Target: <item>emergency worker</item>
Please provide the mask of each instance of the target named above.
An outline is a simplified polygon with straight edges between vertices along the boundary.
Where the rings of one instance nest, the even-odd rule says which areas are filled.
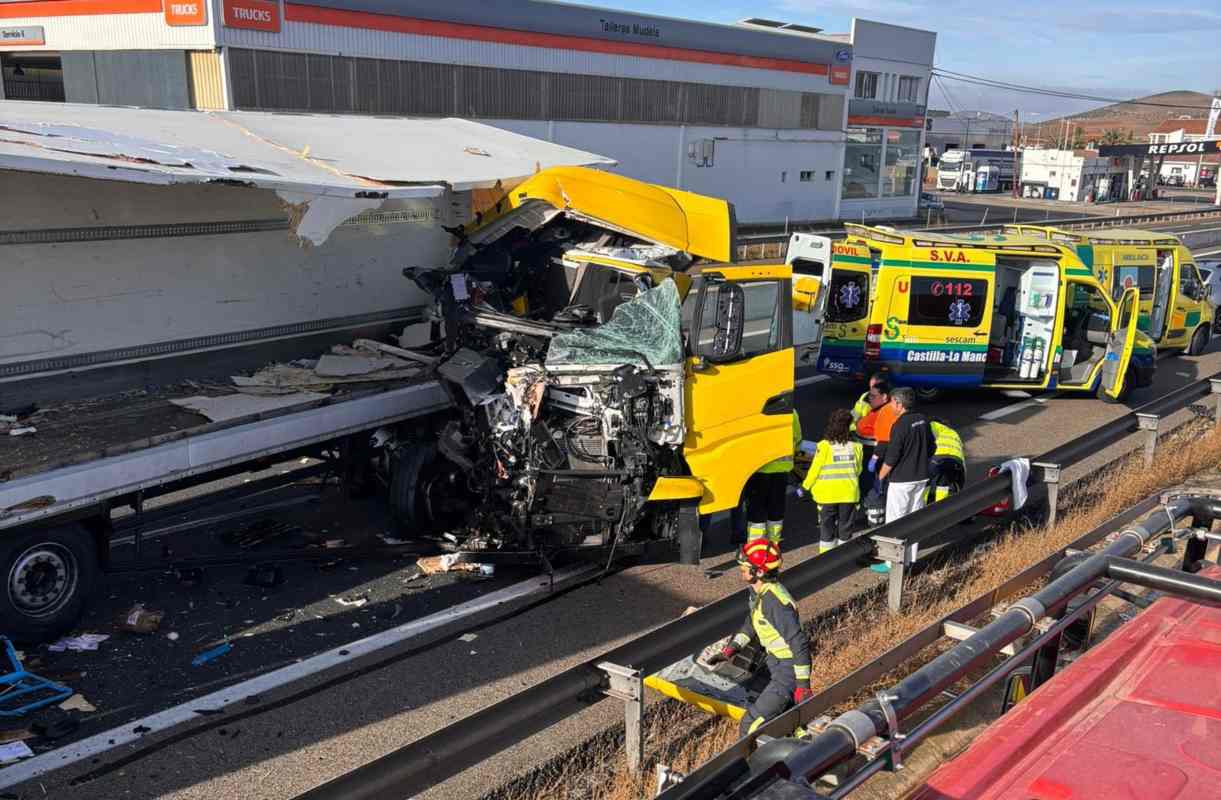
[[[754,702],[749,704],[740,724],[740,732],[744,735],[757,729],[764,721],[781,713],[791,705],[803,702],[812,695],[810,687],[810,657],[807,637],[801,625],[795,601],[777,579],[782,559],[779,548],[767,539],[753,539],[740,549],[738,556],[741,577],[749,586],[747,619],[740,630],[722,650],[708,659],[708,664],[716,664],[733,658],[739,650],[753,642],[758,642],[765,651],[770,680]]]
[[[856,435],[858,422],[878,406],[871,400],[871,391],[880,383],[886,383],[885,373],[877,372],[869,377],[867,391],[860,395],[851,410],[852,420],[850,431]]]
[[[945,499],[965,485],[965,458],[961,437],[941,419],[934,418],[929,421],[934,438],[935,451],[930,463],[929,495],[928,502],[935,502]]]
[[[850,438],[849,428],[852,423],[852,414],[849,410],[839,409],[831,412],[822,441],[818,442],[812,462],[802,488],[809,492],[819,508],[820,535],[819,552],[825,552],[848,541],[854,513],[861,497],[859,481],[864,461],[863,446]]]
[[[782,538],[784,521],[788,478],[794,467],[793,455],[798,449],[802,440],[801,424],[797,412],[793,411],[791,415],[792,437],[792,450],[789,455],[776,459],[760,468],[749,480],[744,490],[746,505],[746,541],[764,537],[778,546]]]

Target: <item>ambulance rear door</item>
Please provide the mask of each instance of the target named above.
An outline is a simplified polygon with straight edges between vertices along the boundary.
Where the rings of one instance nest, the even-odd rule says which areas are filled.
[[[1101,378],[1102,388],[1106,396],[1114,400],[1119,400],[1124,393],[1128,369],[1134,348],[1139,316],[1139,292],[1137,288],[1127,288],[1124,292],[1112,317],[1112,332],[1107,345]]]
[[[819,372],[847,377],[864,375],[864,350],[866,331],[869,323],[872,273],[870,249],[862,243],[837,242],[832,245],[832,273],[826,285],[823,315],[823,339],[816,361]]]

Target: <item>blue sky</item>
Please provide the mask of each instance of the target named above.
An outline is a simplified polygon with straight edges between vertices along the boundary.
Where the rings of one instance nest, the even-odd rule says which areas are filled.
[[[1174,9],[1159,8],[1157,2],[1127,0],[1018,0],[1008,3],[949,0],[925,3],[902,0],[762,0],[758,2],[711,0],[695,3],[672,0],[576,0],[583,3],[672,16],[726,23],[753,16],[799,22],[832,31],[847,31],[854,16],[937,31],[937,65],[946,69],[1022,84],[1080,91],[1108,97],[1132,97],[1174,90],[1192,90],[1210,93],[1221,86],[1221,3],[1212,2],[1176,4]],[[1035,95],[999,92],[961,83],[946,82],[951,105],[1007,113],[1018,107],[1035,120],[1098,106]],[[948,107],[935,82],[931,104],[936,107]]]

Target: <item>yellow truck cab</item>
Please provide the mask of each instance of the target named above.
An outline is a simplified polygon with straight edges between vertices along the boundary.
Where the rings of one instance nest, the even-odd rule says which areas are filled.
[[[871,255],[866,245],[850,240],[836,240],[812,234],[796,233],[790,239],[785,260],[793,270],[793,337],[798,369],[812,367],[823,373],[842,378],[860,378],[864,372],[863,354],[872,282],[871,271]]]
[[[458,546],[485,547],[492,531],[500,547],[552,551],[595,547],[622,555],[659,541],[677,544],[680,562],[699,562],[703,519],[739,504],[746,483],[761,466],[793,453],[792,269],[788,264],[735,265],[733,206],[723,200],[678,191],[587,168],[544,169],[498,198],[469,229],[460,229],[449,269],[408,269],[406,274],[435,296],[445,338],[433,343],[439,375],[454,401],[455,412],[443,421],[433,449],[403,448],[407,485],[394,491],[418,529],[437,505],[411,485],[461,487],[469,494],[451,510],[448,530],[468,531]]]
[[[1040,237],[1021,235],[959,236],[847,225],[851,239],[880,254],[864,351],[866,370],[887,370],[896,384],[924,390],[983,388],[1093,392],[1113,402],[1152,382],[1156,349],[1150,338],[1137,330],[1139,294],[1135,288],[1127,290],[1116,300],[1069,246]]]
[[[1010,233],[1042,238],[1073,247],[1086,267],[1091,269],[1116,300],[1126,288],[1136,287],[1141,295],[1139,329],[1149,335],[1162,353],[1184,351],[1190,355],[1198,355],[1206,349],[1212,330],[1215,311],[1208,299],[1207,289],[1197,270],[1192,252],[1170,233],[1132,229],[1080,232],[1068,231],[1049,226],[1007,225],[1004,229]]]

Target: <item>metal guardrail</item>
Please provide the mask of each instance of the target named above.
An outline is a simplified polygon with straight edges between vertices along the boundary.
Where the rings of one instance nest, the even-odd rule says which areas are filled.
[[[1085,230],[1112,227],[1130,227],[1134,225],[1189,221],[1221,216],[1221,207],[1211,205],[1206,207],[1180,212],[1161,212],[1146,214],[1119,216],[1088,215],[1058,219],[1036,220],[1018,220],[1016,224],[1047,225]],[[807,233],[842,238],[844,234],[843,224],[834,226],[818,228],[807,228],[796,226],[786,231],[759,233],[739,233],[738,246],[745,246],[787,242],[792,233]],[[1014,222],[1002,221],[989,224],[981,223],[926,226],[920,226],[918,221],[914,224],[906,223],[896,227],[909,228],[947,233],[992,231]],[[855,220],[844,220],[850,223]]]
[[[740,623],[746,601],[744,589],[576,666],[299,795],[297,800],[374,800],[413,796],[546,728],[606,698],[611,687],[601,664],[626,665],[643,675],[653,673],[734,630]],[[1221,419],[1221,372],[1180,388],[1032,460],[1031,483],[1048,483],[1053,501],[1060,470],[1090,456],[1135,432],[1151,430],[1141,419],[1156,419],[1211,394],[1217,398],[1219,423]],[[972,484],[958,494],[873,531],[873,535],[898,540],[908,546],[938,538],[952,526],[1011,496],[1011,478],[1002,475]],[[783,572],[785,586],[796,599],[804,598],[858,569],[856,561],[875,553],[872,537],[859,537],[827,553],[807,559]],[[808,702],[762,726],[757,733],[775,736],[793,729],[815,703]],[[875,668],[889,670],[894,664],[877,664]],[[749,738],[734,747],[750,747]],[[1155,425],[1151,432],[1155,441],[1158,432]]]

